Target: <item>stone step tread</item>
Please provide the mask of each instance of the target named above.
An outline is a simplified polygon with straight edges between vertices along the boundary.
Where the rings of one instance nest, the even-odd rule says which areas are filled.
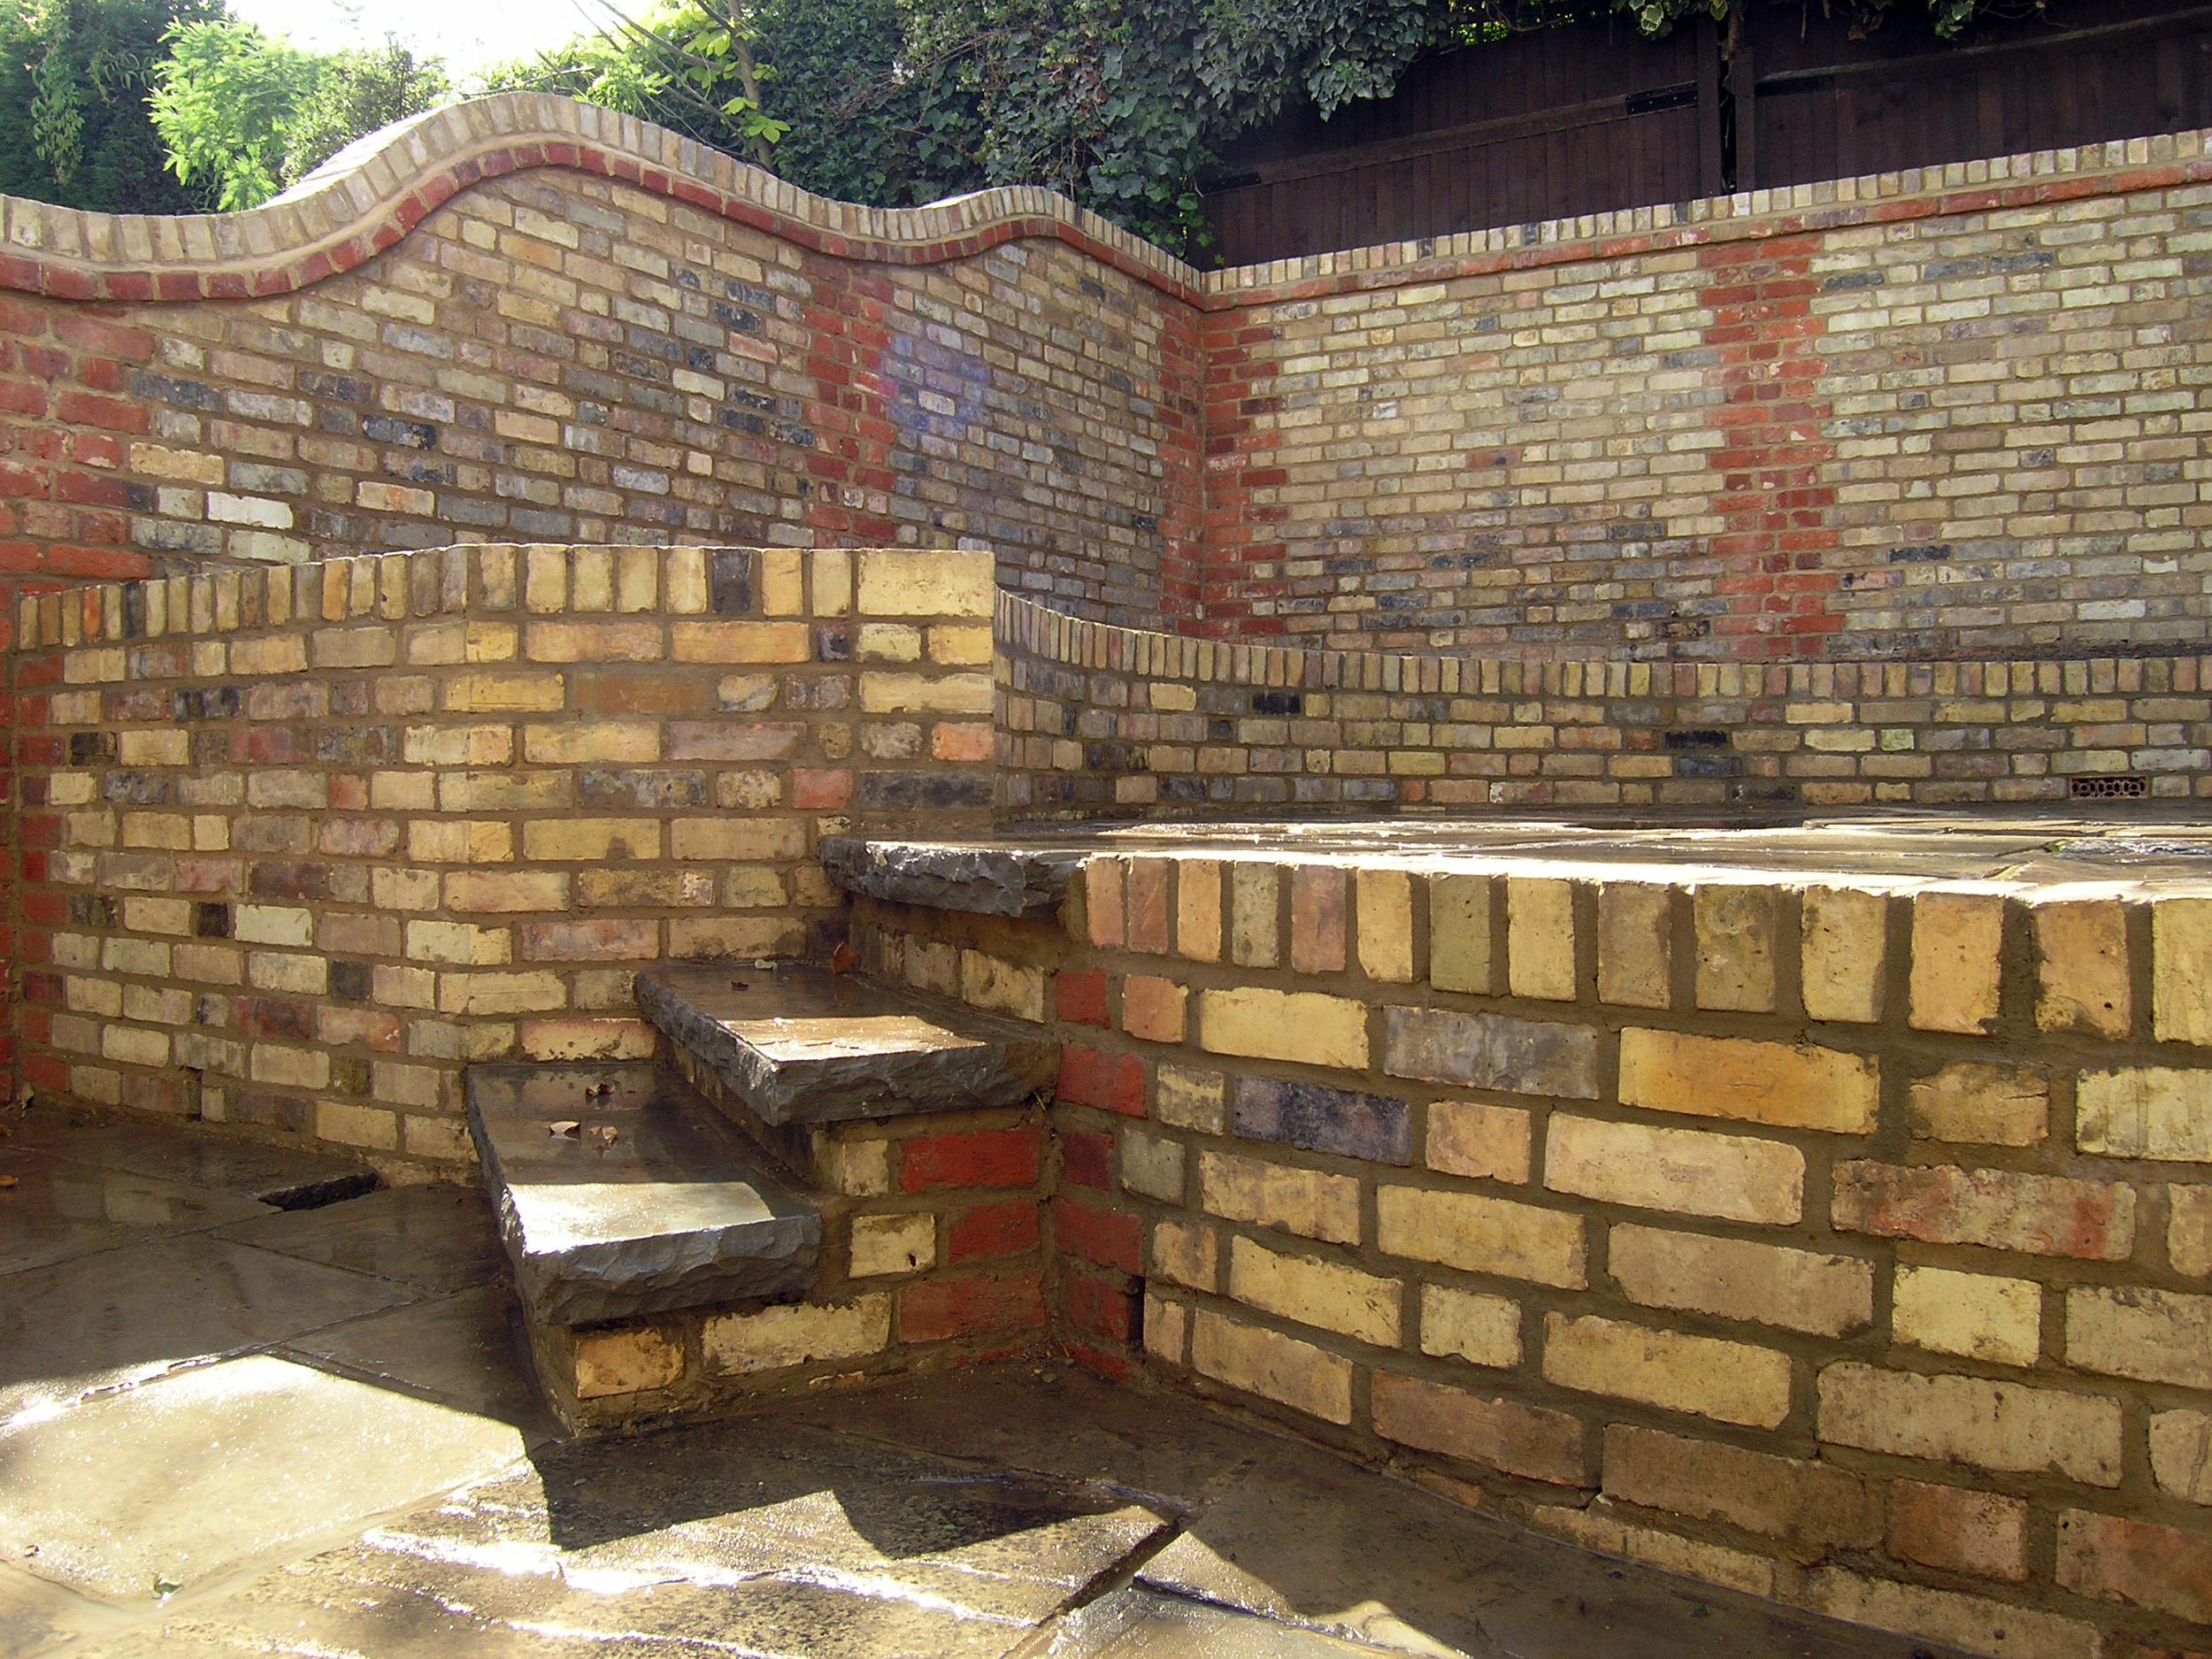
[[[657,1025],[695,1057],[767,1125],[822,1122],[1019,1104],[1049,1084],[1057,1071],[1058,1046],[1037,1028],[813,966],[784,964],[767,969],[699,966],[654,967],[637,977],[638,1005]]]
[[[575,1325],[806,1290],[814,1281],[821,1234],[819,1207],[785,1178],[692,1087],[666,1068],[648,1063],[475,1065],[467,1071],[468,1119],[527,1315],[541,1325]]]
[[[1016,845],[980,839],[954,841],[920,841],[879,836],[826,838],[819,856],[831,879],[848,890],[890,902],[963,912],[1017,917],[1043,916],[1057,910],[1064,899],[1068,886],[1093,849]]]

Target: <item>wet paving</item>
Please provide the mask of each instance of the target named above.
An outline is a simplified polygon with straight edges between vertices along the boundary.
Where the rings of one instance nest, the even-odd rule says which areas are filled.
[[[534,1402],[488,1207],[473,1190],[418,1187],[284,1210],[310,1167],[272,1171],[238,1144],[46,1112],[1,1119],[0,1329],[0,1655],[191,1659],[277,1655],[580,1659],[755,1655],[764,1659],[1308,1659],[1367,1654],[1589,1659],[1901,1659],[1923,1648],[1534,1538],[1252,1423],[1038,1358],[784,1400],[740,1417],[622,1439],[564,1442]]]

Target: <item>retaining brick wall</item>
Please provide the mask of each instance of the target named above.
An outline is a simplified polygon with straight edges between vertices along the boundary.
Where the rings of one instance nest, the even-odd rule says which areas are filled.
[[[1390,810],[1501,807],[2017,804],[2064,802],[2076,786],[2170,802],[2212,795],[2212,657],[2184,656],[2055,661],[1743,664],[1565,663],[1308,649],[1165,635],[1067,618],[1002,593],[998,600],[1001,793],[1005,817],[1158,816],[1310,805]]]
[[[23,603],[17,662],[22,1071],[32,1086],[92,1102],[267,1126],[407,1160],[468,1161],[457,1079],[470,1060],[643,1056],[655,1046],[631,999],[635,969],[652,961],[789,956],[834,937],[840,900],[812,856],[820,834],[875,824],[979,827],[990,816],[990,557],[984,553],[485,546],[94,588]]]
[[[1140,1365],[1399,1466],[1423,1483],[1595,1548],[1844,1617],[2019,1659],[2145,1658],[2197,1647],[2212,1613],[2212,1345],[2211,899],[2187,887],[2032,886],[1449,858],[1222,856],[1093,856],[1063,918],[1015,924],[859,901],[853,937],[872,972],[942,987],[949,954],[988,957],[973,983],[1027,983],[1067,1045],[1054,1119],[1063,1156],[1054,1212],[1056,1320],[1063,1340],[1108,1371]]]

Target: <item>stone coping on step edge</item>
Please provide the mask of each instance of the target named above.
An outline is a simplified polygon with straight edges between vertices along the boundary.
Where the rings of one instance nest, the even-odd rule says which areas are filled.
[[[360,139],[272,203],[238,213],[181,216],[100,214],[18,198],[1,198],[0,287],[81,302],[241,299],[288,293],[357,266],[394,244],[445,201],[485,179],[548,166],[612,177],[831,257],[906,265],[941,264],[1025,237],[1058,240],[1164,293],[1206,310],[1714,242],[2016,207],[2212,178],[2207,132],[2195,131],[1982,159],[1469,232],[1203,273],[1041,186],[998,187],[911,209],[880,209],[817,196],[751,165],[648,122],[547,94],[504,93],[430,111]]]

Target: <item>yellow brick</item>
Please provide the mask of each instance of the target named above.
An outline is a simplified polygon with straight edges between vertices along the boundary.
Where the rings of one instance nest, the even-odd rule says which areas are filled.
[[[1400,1340],[1401,1280],[1377,1277],[1349,1266],[1271,1251],[1240,1235],[1232,1240],[1229,1292],[1233,1298],[1285,1318],[1340,1333],[1379,1347],[1396,1348]]]
[[[1909,1106],[1914,1134],[1944,1141],[2024,1147],[2041,1143],[2047,1132],[2050,1089],[2047,1077],[2029,1068],[1954,1061],[1929,1076],[1914,1079],[1909,1092]]]
[[[863,550],[857,554],[857,613],[863,617],[989,618],[993,612],[995,595],[994,557],[989,552],[965,550]]]
[[[1222,864],[1217,859],[1179,859],[1175,862],[1177,916],[1176,941],[1178,953],[1187,959],[1209,963],[1221,961],[1223,939],[1222,918]]]
[[[599,1331],[578,1337],[575,1356],[575,1389],[579,1399],[600,1398],[657,1390],[669,1386],[680,1378],[683,1367],[682,1348],[657,1330],[649,1326]]]
[[[1621,1034],[1619,1094],[1624,1103],[1655,1110],[1855,1134],[1873,1128],[1879,1090],[1875,1060],[1808,1045],[1793,1045],[1632,1028]]]
[[[566,705],[566,687],[564,676],[557,672],[484,672],[456,675],[445,682],[442,707],[455,712],[537,712],[558,710]]]
[[[937,1257],[936,1221],[933,1213],[856,1216],[852,1220],[849,1272],[855,1279],[926,1271],[935,1265]]]
[[[1202,1154],[1200,1163],[1202,1202],[1207,1212],[1229,1219],[1281,1228],[1307,1236],[1338,1243],[1356,1244],[1360,1237],[1360,1183],[1354,1178],[1229,1154],[1208,1151]]]
[[[2153,908],[2153,1020],[2154,1035],[2161,1040],[2212,1045],[2212,899],[2165,899]]]
[[[569,908],[571,878],[565,874],[542,872],[465,872],[446,875],[443,884],[444,902],[450,909],[465,913],[558,911]]]
[[[672,623],[671,658],[680,663],[733,664],[809,662],[813,655],[809,626],[801,622],[715,621]]]
[[[1351,1421],[1352,1363],[1306,1343],[1258,1326],[1242,1324],[1203,1308],[1195,1311],[1192,1337],[1192,1366],[1202,1375],[1340,1425]]]
[[[1808,1016],[1814,1019],[1871,1023],[1883,1018],[1886,955],[1886,903],[1882,895],[1852,889],[1813,887],[1801,895],[1802,926],[1801,963],[1803,1002]]]
[[[803,615],[805,608],[802,576],[802,554],[795,549],[764,549],[756,557],[762,614],[770,617],[788,617]]]
[[[1508,1369],[1519,1366],[1523,1356],[1519,1307],[1509,1299],[1434,1285],[1423,1286],[1420,1306],[1420,1348],[1426,1355],[1458,1357],[1480,1365]]]
[[[1384,1254],[1578,1290],[1587,1286],[1586,1253],[1582,1218],[1571,1213],[1484,1195],[1383,1185],[1378,1191],[1379,1244]]]
[[[1671,932],[1672,889],[1657,883],[1606,882],[1600,889],[1598,930],[1598,989],[1601,1001],[1613,1005],[1664,1009],[1671,1004],[1673,955]]]
[[[602,763],[643,764],[660,759],[660,727],[651,721],[628,721],[595,718],[568,725],[530,724],[524,731],[524,757],[532,763],[556,764]]]
[[[1363,971],[1371,979],[1391,984],[1410,983],[1414,978],[1412,928],[1411,876],[1402,871],[1362,868],[1356,872],[1356,906],[1357,923],[1357,956]]]
[[[865,672],[859,676],[860,705],[865,713],[987,715],[994,710],[994,691],[989,674],[956,672],[933,674]]]
[[[1366,1008],[1353,1001],[1315,993],[1287,993],[1259,987],[1203,990],[1200,999],[1200,1046],[1210,1052],[1358,1071],[1366,1070],[1369,1056]]]
[[[1230,865],[1231,906],[1231,958],[1238,965],[1272,967],[1280,958],[1279,898],[1281,885],[1279,868],[1271,864],[1239,862]]]
[[[1598,1317],[1573,1317],[1553,1312],[1547,1316],[1542,1373],[1548,1380],[1563,1386],[1747,1426],[1770,1429],[1781,1425],[1790,1414],[1790,1361],[1781,1353],[1746,1344],[1663,1331]]]
[[[1931,1350],[2024,1368],[2034,1364],[2039,1350],[2042,1293],[2035,1281],[1902,1264],[1897,1268],[1893,1310],[1893,1334],[1897,1341]]]
[[[1551,878],[1510,877],[1506,880],[1509,944],[1509,986],[1514,995],[1548,1000],[1572,1001],[1576,994],[1576,938],[1573,882]]]
[[[2000,895],[1932,892],[1916,895],[1913,904],[1910,1022],[1914,1028],[1977,1034],[1987,1029],[1998,1014],[2001,968],[2000,961],[2003,900]]]
[[[1763,887],[1703,886],[1694,891],[1694,918],[1696,942],[1696,999],[1699,1008],[1736,1011],[1772,1011],[1776,995],[1773,949],[1775,896],[1773,890]]]
[[[1525,1110],[1468,1102],[1438,1101],[1429,1109],[1425,1155],[1427,1167],[1448,1173],[1523,1184],[1529,1179],[1531,1164],[1532,1116]]]
[[[755,862],[795,859],[804,855],[806,834],[803,821],[796,819],[731,818],[677,819],[672,826],[671,856],[678,859]]]
[[[530,820],[524,825],[524,856],[532,860],[565,861],[652,860],[661,856],[660,824],[655,819],[573,818]],[[695,824],[712,821],[682,820],[678,825],[679,832]]]
[[[881,1351],[890,1344],[893,1300],[887,1293],[860,1296],[845,1307],[805,1303],[771,1306],[751,1314],[718,1314],[707,1319],[702,1333],[703,1356],[709,1371],[717,1375],[739,1375],[814,1363],[852,1360]]]
[[[2038,1027],[2048,1031],[2079,1029],[2110,1038],[2125,1038],[2132,1028],[2133,1003],[2126,942],[2126,912],[2116,900],[2048,902],[2032,910],[2039,970]]]

